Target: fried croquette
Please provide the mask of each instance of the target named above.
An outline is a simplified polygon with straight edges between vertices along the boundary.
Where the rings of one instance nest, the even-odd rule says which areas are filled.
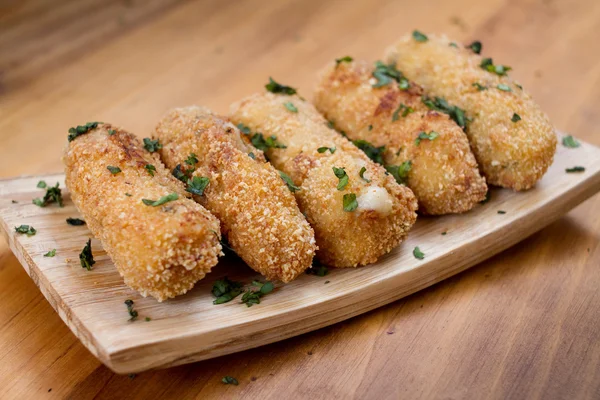
[[[386,51],[386,62],[395,62],[399,70],[422,87],[427,95],[464,110],[466,121],[466,132],[477,161],[489,184],[520,190],[529,189],[541,178],[552,162],[557,142],[554,130],[548,118],[519,84],[507,76],[508,67],[494,64],[492,59],[480,56],[481,45],[477,42],[467,47],[456,44],[444,36],[432,35],[422,35],[417,32],[404,37]]]
[[[327,126],[327,122],[310,103],[295,95],[267,93],[251,96],[232,106],[232,121],[240,125],[247,133],[244,138],[264,150],[272,164],[290,177],[300,209],[314,229],[317,246],[317,257],[322,263],[336,267],[352,267],[372,263],[396,246],[404,239],[416,218],[417,201],[408,187],[399,185],[380,165],[374,163],[359,149]],[[283,89],[292,94],[291,88]]]
[[[364,61],[351,61],[332,64],[324,70],[315,91],[314,104],[321,113],[352,140],[366,140],[372,145],[383,149],[383,162],[399,182],[407,184],[413,191],[418,200],[420,212],[434,215],[465,212],[484,199],[487,191],[487,186],[480,174],[465,133],[448,115],[428,108],[422,101],[422,90],[419,86],[404,79],[400,73],[392,67],[380,64],[378,68]],[[378,73],[385,74],[377,80]]]
[[[225,118],[215,115],[209,109],[194,106],[171,110],[160,121],[155,131],[155,135],[163,146],[159,153],[166,166],[171,169],[178,168],[183,174],[183,180],[193,185],[193,179],[208,179],[208,184],[201,195],[196,193],[194,198],[221,220],[222,235],[226,236],[231,247],[250,267],[270,280],[291,281],[311,266],[316,247],[313,230],[299,210],[295,199],[277,170],[265,160],[263,153],[242,140],[238,128]]]
[[[161,301],[187,292],[217,264],[217,259],[221,252],[219,220],[206,209],[189,198],[182,184],[165,169],[158,158],[158,154],[148,152],[134,135],[108,124],[99,123],[75,128],[63,156],[67,183],[73,202],[84,217],[91,232],[99,239],[127,285],[145,296],[149,295]]]

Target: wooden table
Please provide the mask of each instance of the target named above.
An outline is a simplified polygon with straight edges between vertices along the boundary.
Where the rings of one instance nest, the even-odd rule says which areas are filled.
[[[329,60],[346,55],[370,59],[380,58],[384,48],[402,34],[413,29],[445,32],[463,41],[482,39],[485,53],[514,68],[514,75],[535,96],[557,127],[600,146],[600,40],[600,2],[593,0],[567,0],[343,1],[205,1],[11,0],[0,5],[0,177],[58,171],[68,127],[90,120],[110,121],[145,136],[169,107],[198,103],[226,113],[229,103],[262,87],[270,75],[310,95],[316,72]],[[0,398],[66,397],[71,398],[238,398],[342,398],[600,398],[600,196],[596,196],[561,219],[511,249],[462,274],[386,307],[309,334],[230,356],[132,377],[116,375],[98,362],[69,331],[9,251],[4,240],[0,244]],[[239,386],[221,384],[224,375],[237,377]]]

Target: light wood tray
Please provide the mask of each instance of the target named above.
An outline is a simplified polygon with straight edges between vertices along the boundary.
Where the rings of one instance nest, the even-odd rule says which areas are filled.
[[[222,305],[212,305],[211,287],[214,281],[224,276],[248,283],[260,277],[234,257],[225,257],[211,274],[186,295],[160,304],[151,298],[143,298],[125,285],[98,240],[91,240],[96,264],[91,272],[81,268],[78,256],[90,234],[85,226],[77,227],[66,225],[65,218],[79,216],[64,185],[64,174],[17,178],[0,181],[0,226],[12,250],[35,283],[68,326],[90,351],[115,372],[128,373],[198,361],[270,343],[332,324],[394,301],[449,277],[505,249],[545,226],[600,190],[600,149],[583,142],[580,148],[568,149],[559,144],[554,164],[539,184],[530,191],[518,193],[503,189],[493,189],[490,201],[463,215],[432,218],[420,217],[404,243],[374,265],[355,269],[332,269],[325,278],[306,274],[286,285],[280,284],[257,305],[248,308],[237,299]],[[44,208],[36,207],[30,200],[45,193],[35,185],[42,179],[50,184],[61,183],[66,206],[60,208],[54,204]],[[38,230],[33,237],[15,233],[14,227],[28,223]],[[124,302],[132,298],[140,317],[131,323]],[[415,259],[411,252],[416,245],[426,254],[424,261]],[[584,173],[565,173],[565,167],[585,166]],[[53,248],[57,249],[54,259],[42,256]]]

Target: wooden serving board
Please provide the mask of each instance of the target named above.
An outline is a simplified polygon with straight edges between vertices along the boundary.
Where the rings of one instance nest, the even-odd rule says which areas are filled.
[[[78,256],[90,234],[86,226],[67,226],[65,218],[79,216],[64,185],[62,174],[0,180],[0,226],[12,250],[41,291],[68,326],[90,351],[115,372],[128,373],[198,361],[266,344],[323,327],[365,312],[408,295],[453,275],[505,249],[545,226],[600,190],[600,149],[583,142],[580,148],[569,149],[559,145],[554,164],[540,183],[530,191],[518,193],[503,189],[492,189],[491,200],[466,214],[432,218],[420,217],[406,241],[376,264],[356,269],[333,269],[324,277],[305,275],[286,285],[280,284],[257,305],[248,308],[237,299],[222,305],[212,305],[211,287],[215,280],[227,275],[230,279],[248,283],[260,277],[233,256],[224,257],[211,274],[186,295],[161,303],[151,298],[143,298],[125,285],[98,240],[91,240],[96,264],[91,272],[81,268]],[[40,179],[50,184],[61,183],[65,205],[62,209],[54,204],[42,209],[31,203],[32,198],[43,196],[44,191],[35,187]],[[23,224],[33,225],[38,233],[31,237],[15,233],[14,227]],[[140,317],[131,322],[124,302],[132,298]],[[415,259],[411,251],[417,245],[426,254],[423,260]],[[583,173],[566,173],[565,169],[577,165],[587,168]],[[54,258],[42,256],[54,247],[57,251]]]

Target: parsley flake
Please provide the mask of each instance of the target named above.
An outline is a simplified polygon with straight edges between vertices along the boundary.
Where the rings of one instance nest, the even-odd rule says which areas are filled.
[[[415,141],[415,146],[419,146],[421,141],[424,140],[428,140],[432,141],[436,139],[439,135],[439,133],[432,131],[428,133],[421,131]]]
[[[476,82],[471,85],[475,87],[476,87],[478,91],[481,91],[489,89],[485,86],[484,86],[477,82]]]
[[[395,179],[398,184],[406,185],[408,180],[408,175],[412,167],[412,161],[408,160],[399,165],[386,165],[385,168]]]
[[[454,42],[450,42],[449,44],[449,48],[450,47],[458,48],[458,45]]]
[[[562,142],[563,146],[569,148],[576,148],[580,147],[580,143],[571,135],[569,135],[564,137],[563,136]]]
[[[566,172],[569,173],[575,173],[584,172],[585,170],[585,168],[581,166],[576,166],[574,167],[565,169]]]
[[[413,253],[414,257],[420,260],[424,259],[425,255],[420,249],[418,246],[414,248]]]
[[[162,148],[163,147],[160,143],[158,139],[154,140],[153,140],[149,138],[143,138],[144,148],[151,153],[155,152]]]
[[[214,283],[212,289],[212,293],[216,300],[213,300],[213,304],[217,305],[229,302],[242,293],[242,285],[241,283],[229,280],[226,276],[223,279],[217,280]]]
[[[70,217],[66,219],[67,224],[74,226],[79,226],[86,225],[86,223],[84,220],[77,218],[72,218]]]
[[[53,249],[49,251],[42,256],[46,257],[54,257],[56,254],[56,249]]]
[[[392,115],[392,120],[393,122],[397,121],[400,117],[400,116],[405,117],[411,113],[414,112],[414,109],[401,103]],[[401,114],[399,113],[402,112]]]
[[[356,194],[352,193],[348,193],[350,194],[344,194],[343,199],[343,210],[346,212],[353,212],[358,207],[358,203],[356,199]]]
[[[242,303],[244,303],[249,307],[255,304],[260,304],[260,298],[269,293],[274,289],[273,283],[268,281],[264,282],[253,281],[251,285],[259,287],[258,290],[250,290],[246,291],[242,297]]]
[[[49,204],[54,203],[58,203],[59,207],[63,207],[63,202],[61,188],[60,190],[58,181],[55,186],[51,187],[47,187],[46,193],[42,199],[38,198],[32,200],[33,204],[34,204],[40,207],[44,207]]]
[[[232,384],[236,386],[239,384],[236,378],[230,377],[232,376],[224,376],[221,381],[225,384]]]
[[[164,204],[168,202],[176,200],[179,198],[178,194],[174,192],[174,193],[169,194],[162,197],[157,200],[142,199],[143,204],[150,206],[156,207]]]
[[[80,263],[82,267],[82,268],[86,268],[89,272],[91,270],[93,265],[95,264],[95,259],[94,261],[92,252],[91,243],[91,239],[88,239],[88,241],[79,255]]]
[[[118,167],[114,166],[107,166],[107,168],[113,176],[114,175],[115,175],[123,171]]]
[[[116,134],[117,131],[113,129],[109,129],[108,132],[109,136],[111,136],[115,134]]]
[[[195,176],[187,181],[187,185],[186,191],[193,194],[197,195],[202,196],[206,188],[209,184],[209,177],[201,177]]]
[[[502,65],[495,65],[493,64],[493,60],[490,58],[484,58],[479,66],[483,69],[496,74],[500,76],[502,76],[506,75],[508,71],[512,69],[511,67]]]
[[[328,149],[332,155],[336,150],[336,148],[335,146],[333,147],[321,147],[317,149],[317,152],[323,154],[321,153],[325,153]]]
[[[28,236],[32,236],[35,235],[37,231],[36,230],[33,226],[27,225],[21,225],[17,227],[15,227],[15,231],[18,233],[25,234]]]
[[[287,102],[285,103],[284,104],[285,108],[291,112],[296,113],[298,113],[298,109],[296,108],[292,102]]]
[[[248,155],[251,159],[255,160],[256,158],[255,154],[253,152],[249,152]]]
[[[412,38],[418,42],[424,42],[428,41],[428,37],[424,34],[417,30],[414,30],[412,33]]]
[[[89,122],[84,125],[79,125],[75,127],[70,128],[68,131],[69,135],[68,136],[68,141],[70,142],[72,141],[79,136],[84,134],[96,128],[97,128],[98,125],[102,123],[103,122]]]
[[[513,115],[511,119],[512,122],[515,123],[521,120],[521,118],[518,114],[514,113],[513,114]]]
[[[123,303],[126,305],[128,313],[129,313],[130,317],[129,321],[134,321],[136,320],[138,316],[138,312],[133,308],[134,304],[133,300],[128,299]]]
[[[182,182],[186,184],[188,177],[187,171],[182,170],[182,168],[181,164],[178,164],[171,172],[173,176]]]
[[[145,168],[151,176],[155,176],[154,175],[156,171],[156,167],[150,164],[146,164],[145,167]]]
[[[506,211],[502,210],[498,210],[497,213],[500,214],[506,214]]]
[[[360,170],[359,173],[360,178],[369,183],[371,182],[371,180],[364,177],[364,173],[366,172],[366,167],[363,166]]]
[[[241,123],[240,122],[237,126],[237,127],[240,131],[242,133],[246,135],[249,135],[251,132],[250,128]]]
[[[498,84],[497,87],[499,90],[507,92],[511,92],[512,90],[508,85],[502,84]]]
[[[194,153],[190,153],[190,154],[186,160],[185,161],[186,164],[192,166],[198,163],[198,159],[196,155]]]
[[[278,94],[279,93],[285,94],[288,95],[293,95],[297,93],[297,90],[294,88],[280,84],[275,81],[270,77],[269,78],[269,83],[265,85],[265,87],[269,92]]]
[[[42,180],[40,180],[37,185],[37,188],[40,188],[45,189],[47,186],[46,182]]]
[[[353,58],[349,56],[344,56],[346,57],[339,58],[335,60],[336,64],[336,67],[339,66],[340,63],[347,62],[349,63],[353,61]]]
[[[363,151],[371,160],[382,165],[384,164],[383,158],[383,154],[385,150],[385,146],[376,147],[372,145],[372,144],[365,140],[360,139],[353,141],[353,144]]]
[[[309,268],[304,272],[309,275],[313,275],[321,277],[326,276],[329,272],[328,268],[324,265],[318,264],[319,265],[314,265]]]
[[[342,190],[348,185],[349,181],[349,177],[346,172],[344,168],[342,168],[332,167],[333,171],[335,175],[339,180],[337,187],[337,190],[341,191]]]
[[[386,64],[381,61],[376,61],[375,65],[375,69],[371,75],[377,80],[375,84],[371,85],[375,88],[379,88],[385,86],[389,84],[394,80],[399,83],[403,77],[402,73],[398,70],[397,70],[395,62],[389,63],[391,64]]]
[[[440,97],[436,97],[432,99],[425,96],[422,98],[422,102],[430,109],[444,113],[450,116],[463,130],[466,126],[467,119],[464,110],[456,106],[450,105],[445,99]]]
[[[467,48],[472,50],[475,54],[481,54],[482,44],[480,41],[474,41],[468,46],[467,47]]]
[[[275,135],[272,135],[266,138],[264,137],[262,133],[256,133],[251,137],[251,142],[253,146],[261,150],[265,151],[270,148],[287,148],[287,146],[277,142],[277,139]]]
[[[283,171],[279,171],[280,176],[282,179],[286,184],[289,190],[293,193],[300,190],[300,187],[296,186],[290,176],[284,173]]]

